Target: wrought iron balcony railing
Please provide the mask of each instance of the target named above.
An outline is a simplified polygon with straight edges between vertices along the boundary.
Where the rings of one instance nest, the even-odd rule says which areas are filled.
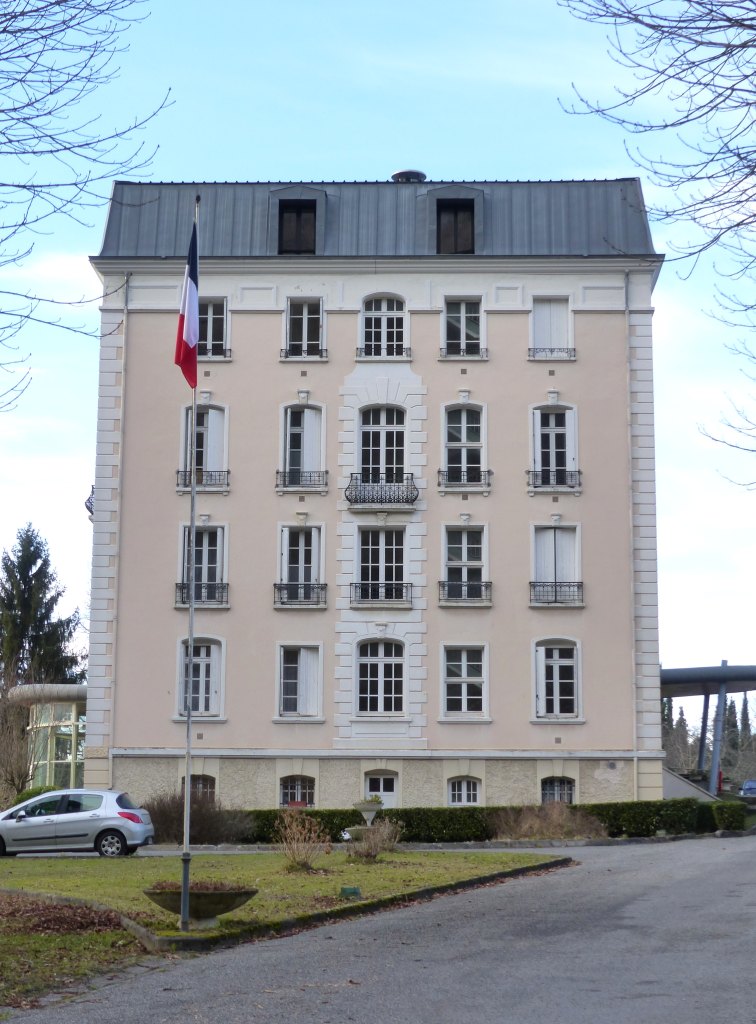
[[[550,605],[555,604],[566,605],[583,604],[583,582],[530,582],[530,604],[539,604]]]
[[[275,607],[294,606],[326,607],[327,584],[317,583],[275,583],[274,588],[274,603]]]
[[[397,583],[359,582],[351,584],[351,604],[356,605],[389,602],[399,602],[411,604],[412,598],[412,583]]]
[[[578,488],[581,484],[581,470],[556,469],[528,470],[528,486],[533,489],[570,488]]]
[[[205,359],[230,360],[232,354],[231,349],[215,344],[209,346],[200,342],[197,351],[198,358]]]
[[[438,471],[438,486],[441,488],[490,487],[493,471],[474,468],[464,470],[457,468]]]
[[[228,605],[228,583],[194,583],[194,599],[196,604],[209,605]],[[191,584],[187,582],[176,583],[175,604],[180,605],[188,605],[190,600]]]
[[[216,488],[228,488],[229,484],[230,474],[230,470],[211,470],[199,468],[195,470],[195,478],[197,487]],[[191,470],[187,469],[183,469],[177,470],[177,488],[189,488],[191,485]]]
[[[327,354],[325,349],[321,345],[293,343],[286,348],[280,350],[280,359],[297,358],[302,358],[325,359]]]
[[[536,360],[576,360],[576,350],[573,348],[549,348],[537,347],[528,349],[528,358]]]
[[[412,505],[419,498],[419,491],[414,482],[414,474],[384,473],[365,472],[351,474],[349,483],[345,491],[345,498],[353,505]]]
[[[478,342],[469,342],[465,344],[455,343],[447,343],[446,347],[441,348],[441,358],[448,358],[461,357],[468,358],[481,359],[485,360],[488,359],[488,352],[487,348],[482,348]]]
[[[491,602],[492,585],[490,581],[469,582],[463,581],[439,581],[439,600],[443,602],[462,602],[471,604]]]
[[[323,488],[327,486],[328,480],[328,470],[322,470],[316,471],[308,470],[276,471],[276,487],[280,489],[283,488]]]
[[[388,345],[386,351],[379,346],[359,347],[355,350],[357,359],[411,359],[411,350],[409,346],[397,345]]]

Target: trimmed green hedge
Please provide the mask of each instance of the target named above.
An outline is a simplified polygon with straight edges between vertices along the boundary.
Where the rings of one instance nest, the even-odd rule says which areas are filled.
[[[745,804],[735,801],[728,801],[711,805],[713,810],[714,818],[718,829],[733,831],[740,831],[745,828],[746,810]]]
[[[30,799],[34,798],[47,792],[55,791],[58,787],[47,785],[32,787],[25,790],[14,798],[13,803],[9,806],[15,806]]]
[[[388,809],[381,812],[380,816],[402,823],[403,828],[400,841],[411,842],[479,842],[492,838],[490,815],[492,808],[482,807],[462,807],[458,808],[404,808]]]

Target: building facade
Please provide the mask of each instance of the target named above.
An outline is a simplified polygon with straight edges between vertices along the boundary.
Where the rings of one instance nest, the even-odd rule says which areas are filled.
[[[192,701],[192,785],[233,807],[273,807],[289,803],[340,808],[377,792],[388,805],[418,806],[644,799],[661,797],[651,337],[651,294],[662,260],[653,251],[639,181],[434,183],[407,171],[384,183],[115,184],[102,251],[92,261],[104,284],[97,458],[85,782],[127,788],[140,799],[184,782],[185,700]],[[200,336],[196,422],[190,432],[191,392],[172,360],[177,312],[196,195],[200,195]],[[192,445],[197,495],[194,579],[187,577]],[[188,658],[188,603],[193,588],[196,605],[194,658]]]

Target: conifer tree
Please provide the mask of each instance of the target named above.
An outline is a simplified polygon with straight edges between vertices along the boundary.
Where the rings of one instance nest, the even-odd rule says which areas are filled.
[[[740,748],[744,751],[750,751],[753,745],[753,739],[750,720],[748,701],[748,692],[743,693],[740,715]]]

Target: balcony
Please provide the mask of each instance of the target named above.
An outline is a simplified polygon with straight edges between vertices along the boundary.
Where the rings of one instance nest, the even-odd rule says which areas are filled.
[[[411,350],[409,346],[394,345],[387,348],[394,350],[388,350],[384,352],[381,348],[371,347],[358,347],[356,350],[356,358],[359,360],[411,360]]]
[[[274,607],[278,608],[289,607],[318,607],[322,608],[326,607],[327,585],[318,583],[275,583],[274,588]]]
[[[194,597],[195,605],[212,606],[228,606],[228,583],[216,583],[195,583],[194,588]],[[176,583],[175,600],[176,605],[187,606],[190,600],[190,584],[186,582]]]
[[[280,492],[287,490],[313,490],[326,491],[328,483],[328,470],[289,470],[276,472],[276,489]]]
[[[581,493],[581,470],[558,469],[540,469],[527,471],[528,481],[528,489],[531,494],[537,490],[545,491],[564,490],[570,490],[577,494]]]
[[[535,360],[575,361],[576,357],[576,350],[573,348],[561,348],[537,347],[528,349],[528,359]]]
[[[458,343],[448,343],[446,347],[441,348],[441,359],[452,359],[469,358],[483,360],[488,360],[488,352],[487,348],[482,348],[478,342],[470,342],[464,344]]]
[[[222,344],[214,343],[209,346],[205,343],[200,342],[198,345],[197,355],[198,359],[207,360],[224,360],[228,361],[231,360],[232,354],[231,349],[223,346]]]
[[[351,474],[349,483],[345,491],[345,496],[350,505],[370,509],[375,507],[396,506],[403,507],[412,506],[418,499],[419,493],[412,474],[380,473],[364,472]]]
[[[412,600],[412,584],[397,582],[390,583],[370,582],[351,583],[350,606],[357,607],[366,605],[385,604],[400,605],[411,608]]]
[[[491,606],[492,583],[488,581],[467,582],[461,581],[439,581],[439,603],[447,605],[464,605]]]
[[[312,344],[292,343],[286,348],[280,350],[280,360],[293,359],[327,359],[327,354],[326,349],[319,344]]]
[[[230,470],[214,470],[198,468],[195,471],[195,479],[197,488],[229,490]],[[177,479],[176,483],[177,489],[189,489],[191,485],[192,474],[190,469],[179,469],[177,473]]]
[[[583,582],[530,582],[530,605],[562,605],[583,606]]]
[[[471,489],[487,491],[490,489],[493,471],[476,468],[463,469],[455,467],[449,469],[438,471],[438,489],[443,490],[460,490]]]

